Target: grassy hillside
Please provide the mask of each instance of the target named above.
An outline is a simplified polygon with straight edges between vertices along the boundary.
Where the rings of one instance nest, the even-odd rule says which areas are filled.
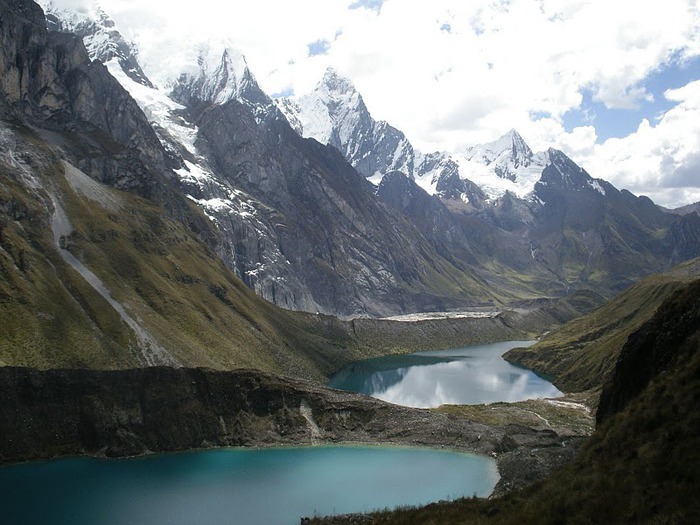
[[[604,306],[586,315],[567,323],[543,337],[540,342],[528,348],[512,350],[505,355],[507,359],[547,375],[559,388],[570,393],[600,387],[609,378],[620,351],[631,333],[652,317],[665,298],[700,276],[700,259],[694,259],[680,265],[668,272],[651,276],[630,287]]]
[[[1,131],[7,136],[0,144],[0,364],[41,368],[87,368],[108,369],[144,366],[143,351],[134,331],[122,319],[114,306],[65,260],[66,250],[101,280],[111,297],[181,365],[191,367],[202,366],[217,369],[254,368],[273,373],[320,379],[350,361],[390,353],[450,347],[508,339],[523,339],[560,320],[556,312],[572,317],[571,309],[557,306],[521,316],[512,313],[495,319],[435,321],[416,323],[370,321],[343,322],[333,317],[283,310],[259,298],[234,275],[200,239],[216,237],[200,210],[184,198],[176,207],[178,216],[152,201],[97,182],[59,158],[57,151],[27,128],[19,125]],[[70,224],[57,242],[52,231],[52,218],[60,206]],[[53,143],[71,140],[70,134],[54,134]]]
[[[183,365],[222,368],[253,367],[269,371],[317,377],[349,358],[350,336],[346,328],[325,318],[281,310],[257,297],[186,227],[152,202],[81,177],[30,133],[24,130],[15,134],[15,149],[0,159],[0,333],[0,364],[48,368],[65,367],[122,368],[139,366],[137,342],[131,329],[125,324],[112,306],[60,256],[51,231],[52,197],[64,208],[74,230],[60,243],[102,280],[112,296]],[[16,158],[13,151],[23,151],[22,158]],[[191,213],[200,213],[193,205]]]

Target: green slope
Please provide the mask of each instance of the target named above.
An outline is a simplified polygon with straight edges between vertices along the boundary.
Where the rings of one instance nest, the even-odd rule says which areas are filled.
[[[225,266],[203,239],[216,239],[216,233],[197,206],[183,198],[166,209],[153,201],[97,182],[60,157],[60,145],[75,139],[69,132],[54,132],[49,142],[21,124],[5,128],[5,140],[0,143],[0,366],[25,366],[39,368],[128,368],[146,365],[139,339],[117,310],[65,258],[67,251],[103,283],[111,298],[179,364],[190,367],[208,367],[216,369],[254,368],[273,373],[324,380],[326,376],[348,362],[381,354],[450,347],[526,337],[529,330],[536,331],[559,321],[551,312],[542,312],[535,320],[512,314],[481,320],[469,319],[410,323],[363,320],[347,322],[328,316],[282,310],[257,296]],[[63,210],[70,224],[57,241],[51,228],[56,206]]]
[[[652,275],[628,288],[614,299],[597,310],[567,323],[543,337],[537,344],[525,349],[515,349],[507,353],[505,357],[550,377],[559,388],[569,392],[574,392],[601,387],[609,377],[620,351],[631,333],[652,317],[665,298],[700,276],[700,258],[683,263],[666,273]]]
[[[66,179],[66,165],[33,134],[21,127],[14,135],[16,151],[22,151],[22,160],[8,154],[0,157],[0,360],[1,365],[18,365],[45,368],[68,367],[117,368],[140,366],[138,344],[133,331],[124,323],[115,309],[77,272],[60,255],[51,231],[52,197],[64,208],[74,230],[60,243],[101,279],[113,298],[183,365],[231,368],[252,367],[273,372],[318,377],[352,357],[350,331],[340,323],[319,316],[283,311],[256,296],[184,225],[154,203],[127,192],[122,192],[88,179],[89,183]],[[191,214],[200,213],[193,204]]]

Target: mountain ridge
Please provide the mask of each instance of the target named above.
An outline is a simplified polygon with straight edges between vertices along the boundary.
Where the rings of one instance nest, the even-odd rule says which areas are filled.
[[[534,153],[515,129],[492,142],[472,147],[457,155],[441,152],[426,154],[415,151],[415,169],[402,172],[429,195],[437,196],[454,216],[442,224],[444,231],[454,231],[455,222],[467,225],[460,228],[465,240],[456,245],[434,227],[428,237],[438,244],[463,253],[465,243],[471,247],[467,252],[483,266],[491,266],[493,259],[512,269],[525,270],[544,294],[565,294],[572,288],[591,287],[610,296],[650,272],[660,271],[687,258],[699,255],[693,226],[653,210],[646,197],[636,197],[625,190],[619,191],[606,181],[592,177],[562,152],[551,148],[544,152]],[[368,177],[384,196],[393,195],[392,202],[415,221],[426,222],[419,215],[428,213],[425,208],[417,214],[411,200],[426,201],[409,186],[392,177],[393,191],[382,181],[385,174],[376,173]],[[356,115],[347,122],[336,124],[349,135],[358,119]],[[500,259],[495,245],[510,244],[514,249]],[[331,90],[336,83],[323,86],[329,77],[328,72],[313,92]],[[675,255],[668,260],[662,255],[674,242],[684,246],[671,249]],[[363,104],[360,120],[371,120],[371,115]],[[356,92],[348,80],[341,83],[344,90]],[[356,126],[355,135],[366,137],[363,126]],[[400,197],[397,192],[399,185],[409,193]],[[335,108],[336,114],[342,115],[352,111]],[[478,224],[479,237],[474,239],[474,228]],[[483,245],[485,238],[491,239],[486,250]],[[545,284],[554,275],[557,282]],[[346,155],[349,162],[354,163],[353,155]]]
[[[286,307],[345,315],[371,313],[383,315],[414,309],[440,309],[483,302],[489,297],[476,289],[477,298],[465,297],[455,302],[454,292],[438,291],[437,295],[429,289],[436,286],[446,291],[446,284],[440,284],[446,277],[456,283],[456,290],[465,289],[458,281],[464,280],[469,287],[469,268],[455,264],[452,258],[427,266],[427,274],[437,268],[436,281],[426,287],[416,269],[401,274],[399,267],[415,266],[422,256],[415,257],[403,247],[392,251],[403,254],[401,263],[372,263],[367,269],[354,272],[376,274],[359,288],[378,290],[372,295],[385,294],[387,282],[390,287],[409,285],[407,290],[392,292],[391,296],[407,291],[420,300],[419,304],[403,299],[393,305],[388,300],[377,310],[372,297],[352,299],[358,295],[368,293],[359,289],[329,295],[350,298],[349,306],[344,306],[329,297],[319,299],[309,287],[318,280],[317,276],[309,279],[299,274],[315,265],[300,265],[293,274],[289,272],[290,261],[284,254],[280,243],[287,242],[277,229],[279,224],[288,229],[294,223],[281,219],[299,206],[288,206],[289,187],[286,177],[292,173],[280,173],[279,166],[289,161],[279,159],[268,172],[276,177],[260,187],[263,178],[238,177],[237,183],[225,173],[232,165],[252,166],[227,157],[231,152],[242,155],[250,148],[253,135],[257,144],[269,144],[269,152],[260,154],[259,158],[275,157],[273,150],[279,144],[296,143],[295,150],[304,149],[303,155],[317,156],[322,150],[303,146],[284,130],[284,119],[265,94],[261,105],[244,97],[249,92],[216,84],[214,92],[202,92],[200,88],[205,84],[206,69],[202,65],[198,82],[179,82],[173,87],[174,98],[184,105],[180,108],[165,100],[154,105],[154,92],[144,93],[139,85],[129,89],[158,126],[157,130],[166,147],[181,167],[175,170],[186,193],[203,207],[207,215],[220,225],[226,244],[236,247],[235,251],[223,245],[219,251],[224,259],[250,287],[266,298]],[[210,146],[220,134],[202,137],[197,123],[215,113],[223,114],[222,107],[232,108],[239,103],[252,112],[259,131],[250,123],[248,130],[240,130],[237,136],[246,141],[243,148],[228,143],[214,148],[227,158],[223,163],[215,160],[216,155]],[[420,253],[428,253],[428,258],[434,258],[433,250],[410,225],[391,210],[376,211],[385,218],[381,220],[388,225],[400,221],[391,229],[407,239],[401,245],[415,245]],[[371,188],[360,179],[349,175],[344,184],[356,187],[349,193],[343,190],[352,206],[375,208],[382,205],[374,199],[356,198]],[[382,242],[375,233],[374,247],[361,251],[370,254],[381,254],[378,245]],[[343,162],[329,158],[320,163],[338,170]],[[362,242],[362,237],[351,233],[347,243]],[[222,81],[231,79],[214,68],[216,77]],[[190,136],[179,146],[171,141],[185,135]],[[320,258],[329,262],[332,254],[326,251]],[[355,278],[349,274],[338,276],[347,282]],[[390,251],[380,256],[386,260],[394,256]],[[241,231],[251,242],[240,242]],[[223,100],[216,99],[219,91],[227,94]],[[207,159],[197,151],[202,148],[208,152]],[[237,111],[241,119],[246,120],[245,111]],[[257,96],[262,93],[255,84],[253,91]],[[448,276],[450,272],[459,277],[456,281]],[[312,202],[321,202],[329,197],[322,197]],[[119,77],[119,71],[112,68],[112,72]],[[246,198],[246,205],[236,204]],[[357,261],[366,257],[358,254]],[[402,284],[407,278],[414,281]],[[268,140],[261,138],[270,133]],[[259,246],[264,242],[264,252]],[[409,291],[417,285],[416,292]],[[310,209],[303,205],[299,209]]]
[[[137,101],[159,139],[159,164],[169,167],[182,192],[203,211],[217,231],[211,247],[238,276],[259,295],[283,307],[345,316],[394,314],[420,310],[461,308],[482,304],[500,304],[543,296],[563,296],[584,287],[609,297],[640,277],[698,253],[696,224],[688,219],[682,224],[651,208],[643,201],[590,176],[559,151],[534,154],[514,129],[493,143],[471,148],[471,158],[415,152],[405,136],[387,123],[374,120],[355,87],[330,69],[318,85],[314,106],[325,120],[317,126],[325,139],[340,147],[341,156],[294,137],[289,121],[299,129],[301,113],[289,119],[259,87],[241,54],[211,41],[192,51],[196,62],[179,65],[185,74],[175,78],[169,92],[134,81],[113,56],[105,64]],[[416,184],[407,184],[395,175],[383,181],[386,173],[403,173]],[[118,29],[110,25],[108,34],[120,42]],[[348,163],[363,171],[362,176],[350,173]],[[488,185],[478,184],[482,175],[490,181]],[[230,132],[225,136],[216,130],[222,126]],[[671,260],[664,256],[671,244]]]

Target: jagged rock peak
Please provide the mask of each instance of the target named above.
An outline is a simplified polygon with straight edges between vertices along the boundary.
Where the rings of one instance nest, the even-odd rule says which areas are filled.
[[[529,161],[532,157],[533,153],[522,137],[515,129],[511,129],[506,135],[510,140],[511,144],[511,151],[514,159],[525,159]]]
[[[227,42],[205,41],[194,48],[195,57],[180,73],[174,84],[172,91],[173,97],[186,105],[194,101],[206,102],[220,105],[234,99],[250,106],[270,106],[273,102],[260,88],[247,63],[245,56]]]
[[[46,24],[49,31],[72,33],[81,37],[91,59],[107,64],[111,59],[116,59],[124,73],[134,81],[148,87],[154,87],[143,71],[138,61],[138,51],[135,45],[125,40],[111,17],[96,3],[78,10],[59,9],[51,1],[46,7]]]
[[[512,129],[495,141],[467,148],[465,152],[466,159],[474,159],[488,165],[500,158],[506,158],[512,162],[514,168],[525,167],[529,166],[532,161],[533,156],[533,152],[522,137],[515,129]]]
[[[351,94],[357,92],[355,87],[349,79],[339,74],[336,70],[329,66],[315,89],[322,90],[342,94]]]
[[[546,153],[549,159],[550,164],[553,169],[549,177],[543,177],[543,179],[550,179],[551,175],[556,173],[558,178],[560,178],[562,183],[570,187],[578,187],[591,186],[595,182],[585,170],[579,166],[563,152],[553,148],[549,148]],[[598,185],[595,189],[604,194],[604,190]]]
[[[355,124],[361,119],[372,119],[361,95],[349,79],[341,75],[330,66],[325,72],[322,78],[316,86],[313,92],[296,98],[297,103],[304,106],[320,104],[324,107],[323,111],[328,114],[329,124],[337,128],[346,127],[348,119]]]
[[[414,170],[414,153],[411,144],[401,132],[384,121],[375,121],[365,104],[362,97],[351,82],[332,68],[328,68],[320,81],[310,93],[277,100],[277,104],[297,133],[305,137],[313,138],[324,144],[330,144],[337,148],[359,173],[368,178],[378,177],[371,181],[377,185],[382,175],[391,171],[400,171],[412,177]]]

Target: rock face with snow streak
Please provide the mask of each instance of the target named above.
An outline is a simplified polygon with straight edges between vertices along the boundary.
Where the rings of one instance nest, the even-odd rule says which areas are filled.
[[[139,63],[134,46],[127,42],[117,29],[113,20],[101,8],[97,7],[93,10],[80,12],[62,9],[60,10],[50,5],[46,13],[47,26],[50,31],[72,33],[82,38],[84,44],[91,58],[104,63],[116,58],[125,73],[134,81],[149,87],[154,87],[143,71]]]
[[[24,117],[41,126],[60,129],[70,126],[78,137],[89,137],[93,141],[110,141],[115,144],[109,157],[97,147],[87,147],[75,160],[76,165],[82,170],[100,180],[122,189],[132,190],[148,197],[168,199],[168,192],[161,179],[148,173],[149,168],[164,169],[168,166],[167,156],[153,129],[136,103],[111,75],[102,63],[91,61],[79,37],[71,34],[46,31],[44,14],[39,6],[30,2],[18,2],[11,6],[19,16],[24,16],[22,26],[18,26],[16,18],[4,18],[0,20],[2,39],[0,51],[0,94],[6,102],[20,108]],[[124,162],[114,161],[120,157]]]
[[[434,248],[406,218],[381,203],[374,194],[372,186],[357,173],[334,148],[298,136],[281,116],[263,126],[257,125],[245,105],[234,100],[220,106],[213,106],[195,119],[200,131],[197,146],[211,158],[215,172],[224,174],[226,179],[265,205],[274,220],[275,241],[293,274],[301,278],[309,295],[320,309],[355,315],[364,314],[384,314],[396,309],[415,310],[433,309],[441,304],[455,307],[461,293],[466,300],[485,297],[469,271],[452,263],[451,258],[438,254]],[[456,286],[443,296],[436,283],[445,279],[455,279]]]
[[[117,55],[97,54],[104,46],[91,46],[93,57],[105,61],[108,69],[134,97],[152,125],[183,192],[198,205],[219,231],[216,253],[257,293],[283,307],[348,315],[383,314],[565,293],[587,287],[607,294],[669,264],[662,255],[671,240],[660,241],[675,219],[598,179],[593,179],[560,151],[533,152],[514,129],[497,140],[456,153],[417,153],[400,130],[373,118],[361,96],[348,80],[329,69],[313,93],[272,101],[259,87],[243,56],[225,43],[207,42],[194,47],[176,72],[170,63],[170,90],[165,92],[135,78]],[[692,220],[675,238],[687,244],[673,253],[696,254]],[[110,25],[109,38],[119,42],[118,30]]]

